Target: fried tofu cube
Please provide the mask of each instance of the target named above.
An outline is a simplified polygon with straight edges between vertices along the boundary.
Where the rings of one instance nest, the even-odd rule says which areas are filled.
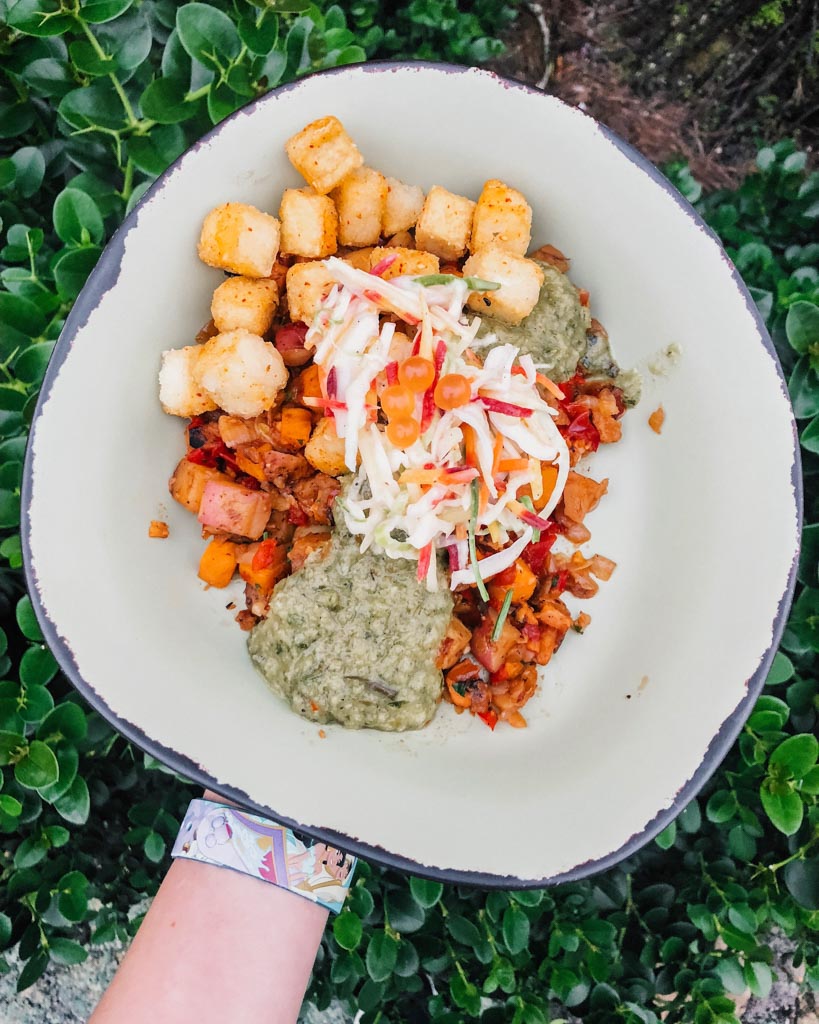
[[[195,380],[227,414],[248,419],[257,416],[273,406],[279,392],[288,383],[288,371],[278,350],[269,342],[249,331],[239,329],[217,334],[202,347],[194,371]]]
[[[335,283],[333,276],[325,263],[320,261],[312,261],[295,264],[288,269],[286,279],[286,287],[289,311],[291,320],[311,324],[317,311]]]
[[[279,212],[281,223],[281,247],[283,252],[317,259],[327,257],[337,251],[338,214],[331,198],[307,189],[286,189],[283,194]]]
[[[371,246],[363,248],[346,251],[342,257],[343,261],[356,269],[361,270],[369,271],[372,265],[371,259],[374,247]]]
[[[532,210],[522,193],[497,179],[491,179],[485,183],[474,212],[470,250],[474,253],[486,248],[495,247],[522,256],[526,254],[531,238]]]
[[[338,210],[339,224],[339,240],[343,246],[363,247],[373,245],[379,240],[387,192],[387,184],[384,176],[371,168],[361,167],[354,171],[333,191],[333,199]]]
[[[275,281],[267,278],[252,278],[237,276],[228,279],[218,286],[214,293],[211,305],[212,320],[218,333],[238,329],[242,329],[258,335],[263,335],[269,330],[278,304],[278,287]]]
[[[386,240],[385,245],[391,247],[398,247],[410,249],[417,249],[413,235],[408,231],[401,231],[390,237]]]
[[[285,143],[285,149],[288,157],[293,165],[317,193],[324,195],[330,192],[363,163],[363,157],[339,120],[333,116],[326,116],[310,123]]]
[[[336,477],[349,472],[345,462],[345,441],[337,435],[334,421],[328,417],[319,421],[304,450],[304,455],[311,466],[320,472]]]
[[[544,271],[533,261],[495,247],[485,249],[469,257],[464,266],[464,274],[499,283],[500,289],[470,295],[467,304],[473,311],[490,315],[506,323],[517,324],[529,314],[537,303],[544,278]]]
[[[382,236],[388,237],[402,231],[406,231],[415,226],[424,204],[424,193],[420,187],[406,184],[395,178],[387,177],[387,193],[382,224]]]
[[[369,270],[373,268],[384,259],[391,256],[396,258],[392,263],[380,276],[386,280],[401,276],[419,276],[439,273],[439,259],[431,253],[400,247],[377,247],[372,250]]]
[[[202,346],[193,345],[178,349],[169,350],[162,353],[159,377],[160,390],[159,395],[163,410],[168,414],[184,417],[192,417],[214,410],[218,407],[205,388],[197,382],[195,374],[199,358],[203,350]]]
[[[210,211],[204,220],[198,246],[199,257],[205,264],[249,277],[262,278],[270,275],[279,250],[280,226],[276,218],[247,204],[228,202]]]
[[[416,224],[415,235],[417,246],[447,261],[457,260],[465,254],[470,239],[475,203],[467,198],[450,192],[439,186],[434,186],[428,194]]]

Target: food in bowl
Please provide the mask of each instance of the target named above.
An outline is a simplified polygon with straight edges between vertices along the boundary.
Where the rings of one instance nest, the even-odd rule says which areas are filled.
[[[246,583],[246,607],[236,618],[249,633],[249,656],[271,688],[297,712],[319,723],[396,730],[420,728],[431,719],[442,699],[488,723],[526,726],[522,709],[538,687],[538,667],[547,664],[571,628],[582,633],[591,617],[571,613],[563,597],[590,598],[616,568],[610,559],[578,550],[591,537],[584,521],[608,488],[575,469],[584,456],[621,438],[621,416],[639,397],[639,378],[614,362],[605,330],[589,313],[589,295],[567,278],[568,260],[551,245],[529,252],[532,212],[523,194],[499,180],[488,180],[476,202],[437,186],[424,191],[370,169],[338,120],[328,116],[310,124],[285,144],[288,155],[309,187],[285,190],[277,217],[233,201],[208,213],[198,249],[203,261],[232,275],[215,288],[210,320],[191,346],[163,353],[159,398],[166,412],[187,418],[187,449],[169,482],[173,497],[196,515],[208,540],[198,572],[207,585],[225,588],[237,573]]]

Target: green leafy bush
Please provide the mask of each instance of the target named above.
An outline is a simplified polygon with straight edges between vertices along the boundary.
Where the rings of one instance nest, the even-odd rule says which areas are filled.
[[[0,0],[0,219],[0,616],[0,951],[19,942],[22,988],[34,982],[50,961],[73,964],[85,958],[87,945],[134,933],[127,911],[156,889],[191,787],[133,749],[71,691],[45,647],[20,579],[19,494],[25,437],[39,383],[65,317],[111,232],[158,172],[210,126],[246,100],[309,70],[389,53],[479,60],[498,49],[493,32],[510,17],[511,6],[486,0],[463,13],[449,0],[418,0],[397,10],[380,0],[354,2],[345,11],[294,0],[216,5],[147,0]],[[817,743],[819,620],[819,362],[818,177],[789,142],[759,152],[759,169],[736,191],[704,196],[685,167],[669,173],[724,239],[769,323],[789,379],[802,436],[806,486],[806,525],[798,597],[765,691],[735,747],[712,783],[649,848],[601,876],[545,892],[483,893],[407,877],[363,864],[346,908],[327,931],[308,997],[320,1008],[336,997],[375,1021],[547,1021],[554,1006],[568,1007],[588,1020],[732,1022],[731,992],[766,993],[772,981],[767,933],[776,926],[794,939],[809,982],[819,988],[819,829]]]

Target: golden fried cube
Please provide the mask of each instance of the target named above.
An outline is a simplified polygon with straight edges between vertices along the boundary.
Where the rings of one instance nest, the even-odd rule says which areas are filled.
[[[377,247],[372,250],[370,261],[370,270],[374,267],[383,259],[390,256],[396,256],[395,260],[380,276],[387,280],[400,276],[418,276],[439,273],[439,261],[437,257],[430,253],[402,247]]]
[[[517,324],[529,314],[537,303],[544,278],[544,272],[535,262],[496,247],[484,249],[470,256],[463,268],[464,274],[499,283],[501,287],[497,290],[470,294],[467,304],[474,312],[487,314],[507,323]]]
[[[316,312],[334,285],[335,281],[326,264],[319,261],[296,263],[288,269],[286,277],[286,288],[289,312],[292,320],[311,324]]]
[[[465,254],[470,239],[475,203],[467,198],[454,194],[439,186],[434,186],[428,194],[416,224],[415,237],[418,248],[426,250],[447,261],[457,260]]]
[[[345,246],[361,247],[375,244],[379,241],[387,191],[386,180],[383,175],[371,168],[361,167],[351,173],[334,191],[332,195],[338,212],[339,222],[339,242]]]
[[[278,304],[278,287],[272,279],[235,276],[226,280],[215,290],[211,305],[211,315],[218,332],[241,329],[260,335],[265,334],[270,327]]]
[[[408,230],[415,226],[424,204],[424,193],[420,187],[406,184],[395,178],[387,177],[387,190],[381,234],[386,237]]]
[[[199,257],[205,264],[249,277],[269,277],[279,249],[280,229],[279,220],[245,203],[228,202],[210,211],[204,220],[198,246]]]
[[[285,143],[285,150],[292,164],[316,192],[323,195],[328,193],[353,171],[363,165],[363,158],[342,124],[335,116],[327,116],[312,122]]]
[[[338,217],[335,205],[328,196],[318,194],[309,188],[301,189],[286,189],[283,194],[279,212],[281,223],[281,247],[283,252],[317,259],[326,257],[336,252],[337,246]]]
[[[485,183],[474,212],[470,249],[474,253],[489,247],[495,247],[522,256],[527,252],[531,238],[532,210],[522,193],[494,178]]]
[[[374,247],[370,246],[364,248],[347,250],[343,254],[339,254],[344,262],[355,268],[355,269],[369,271],[371,264],[371,258]]]

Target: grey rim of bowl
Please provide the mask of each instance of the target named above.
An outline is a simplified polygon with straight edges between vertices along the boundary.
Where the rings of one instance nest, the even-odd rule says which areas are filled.
[[[799,549],[797,545],[787,583],[773,623],[771,643],[748,682],[746,695],[720,726],[697,769],[678,792],[672,804],[657,815],[616,850],[597,859],[583,862],[557,875],[539,879],[522,879],[515,876],[429,866],[334,830],[303,825],[253,801],[245,792],[217,781],[186,756],[156,742],[135,725],[117,716],[81,675],[69,646],[59,635],[43,604],[31,560],[30,507],[32,492],[33,439],[40,413],[78,332],[102,297],[118,280],[125,236],[134,227],[139,209],[163,188],[166,178],[188,154],[216,137],[228,121],[248,114],[281,94],[298,89],[305,80],[318,76],[343,75],[352,68],[374,74],[417,68],[457,75],[477,73],[475,68],[444,63],[377,61],[319,71],[281,86],[237,110],[191,146],[159,177],[113,235],[73,307],[55,347],[45,375],[30,428],[21,493],[22,514],[21,533],[25,576],[34,609],[46,640],[62,670],[83,698],[130,742],[188,779],[257,813],[268,816],[302,834],[323,841],[390,868],[442,882],[491,889],[539,888],[575,881],[607,869],[627,859],[662,831],[699,792],[723,759],[744,724],[763,685],[783,632],[795,588]],[[774,359],[784,396],[788,398],[787,386],[777,355],[762,318],[745,285],[718,238],[688,202],[652,163],[608,128],[596,122],[603,134],[628,160],[668,193],[691,221],[711,238],[730,268],[735,285],[744,298],[760,332],[763,345]],[[797,508],[798,534],[801,538],[803,489],[798,440],[794,421],[794,443],[791,476]],[[487,71],[479,71],[512,89],[544,97],[549,94]]]

